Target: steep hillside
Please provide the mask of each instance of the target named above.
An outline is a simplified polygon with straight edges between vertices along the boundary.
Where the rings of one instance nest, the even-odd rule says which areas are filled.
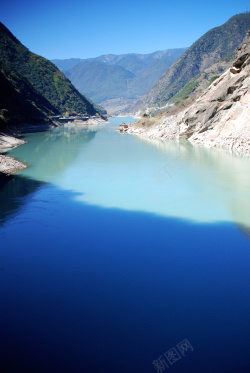
[[[0,22],[0,66],[1,80],[0,97],[1,123],[21,122],[26,121],[36,122],[48,119],[48,115],[51,115],[69,110],[91,114],[95,114],[96,110],[92,104],[82,95],[76,89],[58,68],[52,63],[44,58],[32,53],[18,41],[4,25]]]
[[[148,138],[175,139],[187,139],[191,142],[210,146],[223,147],[229,148],[236,151],[241,151],[250,152],[250,89],[250,31],[246,40],[237,51],[237,55],[230,68],[212,83],[191,106],[175,115],[159,118],[154,118],[148,121],[148,127],[145,126],[147,119],[143,124],[142,120],[127,131]]]
[[[5,68],[5,74],[0,71],[0,129],[5,129],[8,124],[33,123],[40,123],[48,121],[48,116],[53,115],[57,112],[56,108],[47,101],[44,97],[37,93],[37,92],[27,80],[20,75],[13,71],[6,72]],[[3,70],[1,66],[1,71]]]
[[[194,78],[190,79],[188,83],[175,95],[169,100],[169,103],[174,103],[176,107],[184,105],[186,100],[193,96],[195,97],[203,91],[217,78],[224,72],[229,68],[235,57],[235,53],[231,53],[230,58],[222,59],[218,62],[210,66],[201,73],[195,76]]]
[[[247,31],[250,27],[250,13],[246,13],[242,14],[236,15],[223,25],[215,28],[209,31],[199,39],[165,72],[161,78],[148,94],[133,105],[130,110],[134,111],[140,108],[150,107],[153,103],[162,106],[182,89],[190,80],[210,66],[218,61],[223,57],[233,52],[243,41]]]
[[[125,101],[128,99],[134,99],[148,92],[161,76],[163,72],[177,60],[184,52],[186,48],[172,49],[160,51],[145,55],[141,54],[111,55],[104,55],[93,59],[79,60],[81,59],[58,60],[52,60],[66,75],[81,93],[86,94],[93,101],[103,104],[103,101],[117,99]]]

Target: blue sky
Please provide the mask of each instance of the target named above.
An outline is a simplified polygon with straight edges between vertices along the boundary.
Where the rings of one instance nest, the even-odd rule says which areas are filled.
[[[1,6],[0,19],[22,43],[32,51],[49,59],[78,57],[83,58],[96,57],[103,54],[147,53],[170,48],[188,47],[208,30],[225,23],[232,15],[250,10],[249,2],[244,0],[240,2],[215,0],[204,2],[200,1],[168,0],[151,1],[134,0],[120,1],[108,0],[104,1],[96,0],[87,1],[81,0],[45,0],[41,1],[31,0],[1,0]]]

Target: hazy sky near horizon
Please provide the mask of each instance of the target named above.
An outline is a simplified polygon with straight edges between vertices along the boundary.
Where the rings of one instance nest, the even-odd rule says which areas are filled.
[[[82,58],[96,57],[104,54],[149,53],[159,50],[174,48],[188,47],[206,32],[212,28],[221,25],[234,15],[249,10],[248,2],[244,0],[242,2],[214,0],[203,2],[195,0],[191,2],[181,0],[177,1],[161,0],[155,3],[151,0],[125,1],[108,0],[104,1],[96,0],[87,1],[81,0],[68,1],[62,0],[46,0],[42,1],[30,0],[1,0],[0,21],[27,47],[33,52],[50,59],[62,59],[75,57]]]

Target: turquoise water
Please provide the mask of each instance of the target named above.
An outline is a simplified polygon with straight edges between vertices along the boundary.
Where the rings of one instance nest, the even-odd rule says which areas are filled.
[[[242,155],[236,155],[228,151],[194,146],[188,143],[166,142],[151,140],[144,140],[126,135],[120,135],[117,131],[117,124],[123,120],[130,122],[133,118],[113,118],[110,123],[104,126],[86,129],[73,127],[56,129],[45,133],[26,135],[28,144],[17,148],[10,153],[32,166],[20,175],[44,182],[50,182],[62,189],[74,191],[77,195],[76,200],[92,205],[108,208],[120,208],[132,211],[141,211],[158,214],[162,216],[184,219],[198,223],[229,222],[250,226],[250,218],[249,214],[250,204],[249,194],[250,186],[250,157]]]
[[[118,133],[117,127],[122,121],[131,122],[133,118],[112,118],[109,123],[102,126],[83,128],[78,127],[56,128],[48,132],[24,135],[28,143],[8,153],[29,164],[28,168],[3,185],[0,194],[0,229],[1,245],[0,252],[1,304],[0,315],[2,330],[0,350],[5,372],[154,372],[161,355],[162,371],[185,372],[250,372],[248,339],[250,328],[250,303],[248,285],[250,281],[250,218],[249,214],[250,158],[223,150],[209,149],[185,143],[149,141]],[[186,339],[192,346],[176,360],[168,361],[164,354]]]

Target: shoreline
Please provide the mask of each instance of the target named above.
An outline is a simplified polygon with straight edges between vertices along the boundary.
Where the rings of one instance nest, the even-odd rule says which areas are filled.
[[[19,161],[12,157],[0,154],[0,175],[3,176],[9,176],[28,167],[29,166],[24,163]]]
[[[42,123],[38,125],[30,124],[23,125],[21,128],[16,126],[11,126],[8,128],[8,132],[0,132],[0,177],[6,177],[12,175],[28,167],[28,165],[22,162],[17,160],[13,157],[4,155],[5,152],[18,146],[25,144],[27,142],[17,137],[22,134],[27,133],[44,132],[56,127],[66,127],[71,126],[78,127],[85,127],[105,124],[107,121],[101,118],[97,118],[93,119],[90,119],[86,121],[81,121],[77,120],[73,122],[60,123],[55,121],[51,122]]]
[[[178,113],[158,118],[146,116],[136,123],[129,126],[121,131],[137,135],[137,136],[151,139],[170,140],[186,140],[193,144],[198,144],[210,148],[224,148],[239,153],[250,154],[250,130],[249,126],[250,108],[250,37],[239,47],[236,57],[230,68],[212,82],[200,95],[195,101]]]
[[[180,137],[180,125],[174,121],[171,124],[171,118],[169,122],[170,125],[165,125],[164,120],[156,125],[151,126],[147,128],[144,128],[134,125],[134,123],[130,124],[127,129],[124,129],[119,132],[133,135],[143,139],[163,141],[168,141],[170,140],[179,142],[184,140],[194,145],[199,145],[208,148],[213,148],[222,149],[235,152],[237,154],[241,154],[250,155],[250,137],[244,138],[243,136],[241,139],[238,133],[236,136],[227,136],[221,137],[216,141],[204,138],[200,138],[195,134],[187,139]]]
[[[25,144],[26,142],[22,140],[8,134],[2,133],[0,133],[0,175],[3,176],[8,176],[28,167],[25,163],[19,161],[14,158],[9,156],[3,155],[3,153],[18,146]]]

